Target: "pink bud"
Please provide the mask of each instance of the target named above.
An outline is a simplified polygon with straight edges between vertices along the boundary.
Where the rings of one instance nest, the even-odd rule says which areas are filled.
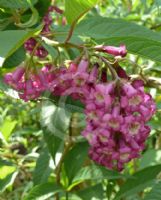
[[[4,81],[7,85],[8,84],[12,83],[12,79],[13,81],[12,77],[12,73],[7,73],[7,75],[6,73],[4,77]]]
[[[109,54],[116,56],[122,56],[122,57],[126,56],[127,52],[126,47],[125,45],[120,45],[120,47],[110,46],[96,46],[95,49],[99,51],[103,51]]]
[[[89,78],[89,82],[93,83],[97,80],[98,72],[98,67],[100,66],[95,65],[94,66],[91,72],[90,73]]]
[[[18,67],[13,73],[12,77],[15,82],[19,82],[24,74],[25,73],[25,69],[22,67]]]
[[[103,49],[105,52],[115,56],[122,56],[122,57],[126,56],[127,52],[126,47],[125,45],[120,45],[120,47],[108,46],[103,47]]]
[[[81,72],[86,72],[89,65],[89,61],[88,60],[83,58],[80,62],[78,66],[78,71]]]
[[[132,83],[133,87],[136,89],[144,87],[144,82],[141,80],[134,80]]]
[[[118,66],[116,67],[116,71],[119,77],[121,78],[128,79],[129,81],[130,77],[126,74],[126,72],[122,67]]]
[[[31,95],[35,93],[35,91],[33,83],[31,79],[30,79],[26,81],[26,95]]]
[[[77,71],[77,65],[73,62],[71,62],[69,68],[68,67],[69,72],[73,72],[72,73]]]

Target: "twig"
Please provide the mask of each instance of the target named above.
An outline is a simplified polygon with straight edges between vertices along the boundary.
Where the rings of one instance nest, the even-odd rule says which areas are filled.
[[[76,26],[77,22],[77,20],[75,20],[72,24],[67,36],[66,41],[65,39],[65,43],[69,43],[68,42],[71,38],[73,34],[75,26]]]

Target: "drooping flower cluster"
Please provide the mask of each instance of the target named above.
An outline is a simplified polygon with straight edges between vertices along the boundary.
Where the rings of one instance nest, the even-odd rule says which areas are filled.
[[[96,63],[91,66],[89,59],[87,57],[83,57],[79,62],[73,61],[68,65],[70,66],[55,67],[48,65],[44,67],[36,73],[32,71],[28,71],[23,67],[18,68],[12,73],[6,74],[4,81],[18,91],[20,98],[26,101],[36,99],[45,91],[49,91],[56,96],[70,96],[74,99],[78,99],[85,105],[86,127],[82,134],[88,141],[90,145],[89,156],[96,162],[111,169],[123,170],[124,164],[135,158],[139,157],[140,153],[144,148],[145,143],[150,131],[150,127],[146,125],[156,110],[155,105],[150,94],[144,92],[143,82],[140,80],[130,80],[125,71],[119,66],[113,69],[119,75],[119,80],[107,81],[107,71]],[[116,56],[125,56],[126,52],[125,46],[115,47],[108,46],[95,49]]]
[[[150,94],[145,93],[143,86],[142,81],[134,81],[131,83],[121,80],[121,83],[112,82],[104,84],[96,84],[94,88],[91,92],[86,101],[86,107],[85,111],[87,118],[87,125],[85,129],[82,134],[88,141],[91,146],[89,153],[90,157],[95,161],[100,164],[106,166],[107,168],[121,170],[124,168],[124,164],[130,161],[131,159],[139,157],[140,152],[144,149],[144,144],[150,132],[150,127],[145,124],[151,118],[155,111],[155,105]]]

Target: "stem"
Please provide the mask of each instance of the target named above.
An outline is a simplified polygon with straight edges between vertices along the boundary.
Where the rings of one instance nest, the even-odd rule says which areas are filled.
[[[66,190],[66,200],[70,199],[68,197],[68,192]]]
[[[30,59],[25,63],[27,63],[26,68],[25,80],[27,77],[28,79],[28,73],[30,66],[31,61],[33,61],[33,57],[36,51],[40,44],[40,42],[37,42],[37,43],[34,48],[30,56]]]
[[[108,67],[114,79],[119,80],[120,79],[115,70],[112,66],[108,61],[108,60],[103,57],[99,57],[101,58],[104,63],[105,61],[105,63]]]
[[[77,22],[77,20],[75,20],[72,24],[67,36],[66,41],[65,39],[65,43],[69,43],[68,42],[71,38],[73,34],[75,26],[76,26]]]
[[[55,170],[56,176],[56,182],[59,186],[60,182],[60,178],[62,165],[64,161],[64,159],[65,157],[72,145],[72,141],[70,137],[69,136],[68,142],[66,144],[63,152],[59,162]],[[56,194],[55,195],[56,200],[59,200],[59,194],[58,193]]]

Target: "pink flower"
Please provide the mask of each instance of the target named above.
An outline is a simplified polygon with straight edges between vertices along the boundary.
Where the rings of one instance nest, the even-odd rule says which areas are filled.
[[[120,45],[120,47],[110,46],[96,46],[95,49],[99,51],[103,51],[109,54],[116,56],[120,56],[125,57],[127,53],[126,46],[124,45]]]
[[[120,45],[120,47],[108,46],[104,46],[103,49],[105,52],[115,56],[120,56],[125,57],[127,53],[126,46],[124,45]]]

